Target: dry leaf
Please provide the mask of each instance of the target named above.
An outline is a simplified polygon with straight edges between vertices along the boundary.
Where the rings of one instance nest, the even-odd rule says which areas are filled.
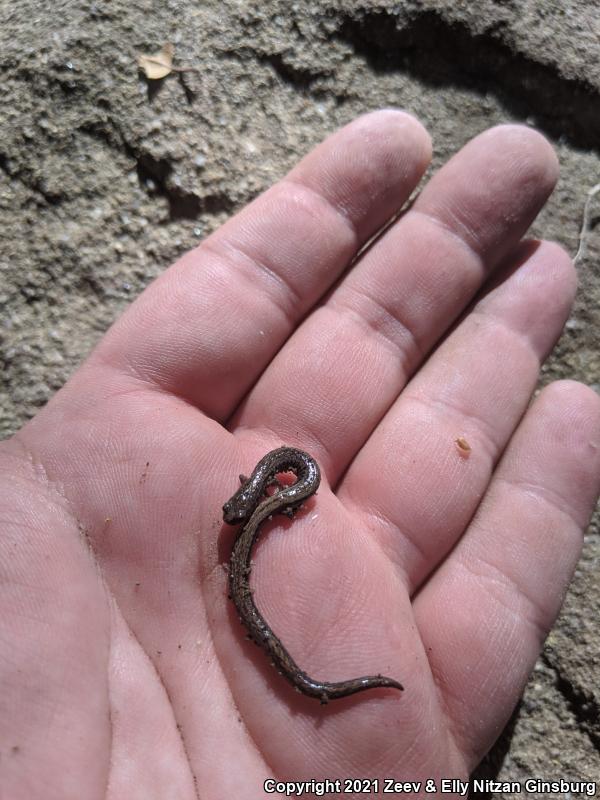
[[[172,43],[166,43],[157,54],[149,55],[140,55],[138,58],[138,64],[141,70],[143,70],[146,76],[150,80],[159,80],[170,74],[174,69],[172,65],[174,50]]]

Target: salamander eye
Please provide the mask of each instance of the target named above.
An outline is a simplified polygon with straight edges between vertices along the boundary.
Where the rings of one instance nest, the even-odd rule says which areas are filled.
[[[235,509],[231,501],[227,501],[222,507],[223,511],[223,519],[226,523],[230,523],[235,522]]]

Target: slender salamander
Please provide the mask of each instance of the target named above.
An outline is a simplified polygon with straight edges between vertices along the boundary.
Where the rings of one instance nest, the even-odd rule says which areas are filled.
[[[305,452],[291,447],[281,447],[270,452],[260,460],[249,478],[240,475],[241,486],[223,506],[223,520],[230,525],[243,523],[233,547],[229,567],[230,595],[252,640],[264,648],[275,667],[295,688],[304,694],[318,699],[323,704],[370,688],[387,687],[402,690],[402,685],[391,678],[380,675],[365,676],[339,682],[321,682],[310,677],[297,665],[256,607],[249,584],[252,549],[264,520],[277,512],[291,517],[306,499],[316,492],[320,482],[320,470],[315,460]],[[295,472],[296,480],[292,485],[281,486],[275,476],[289,471]],[[274,485],[279,489],[269,496],[265,491]]]

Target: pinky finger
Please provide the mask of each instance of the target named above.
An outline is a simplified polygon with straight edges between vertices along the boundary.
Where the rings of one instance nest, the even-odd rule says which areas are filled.
[[[522,421],[492,479],[486,495],[462,540],[414,601],[416,618],[456,743],[474,767],[496,739],[518,699],[549,630],[557,616],[581,549],[583,533],[600,489],[600,399],[584,385],[563,380],[544,389]]]

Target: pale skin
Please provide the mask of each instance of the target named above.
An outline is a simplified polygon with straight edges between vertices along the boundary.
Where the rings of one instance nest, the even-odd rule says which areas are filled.
[[[408,199],[431,158],[428,134],[411,116],[390,109],[361,117],[328,138],[283,179],[160,277],[115,324],[81,368],[41,412],[0,450],[0,794],[12,800],[260,797],[264,778],[383,777],[417,780],[468,776],[500,733],[527,680],[572,575],[599,487],[600,404],[592,390],[570,380],[550,385],[529,405],[541,364],[561,332],[573,299],[576,276],[568,254],[552,242],[519,242],[556,183],[557,161],[544,137],[518,125],[491,129],[469,143],[429,181],[411,208],[347,271],[355,253]],[[381,672],[402,682],[405,692],[378,689],[324,705],[295,693],[245,637],[227,597],[226,563],[234,533],[221,523],[221,506],[263,454],[284,444],[305,449],[321,464],[323,485],[293,521],[275,519],[257,547],[252,577],[257,604],[297,662],[315,678],[332,681]]]

